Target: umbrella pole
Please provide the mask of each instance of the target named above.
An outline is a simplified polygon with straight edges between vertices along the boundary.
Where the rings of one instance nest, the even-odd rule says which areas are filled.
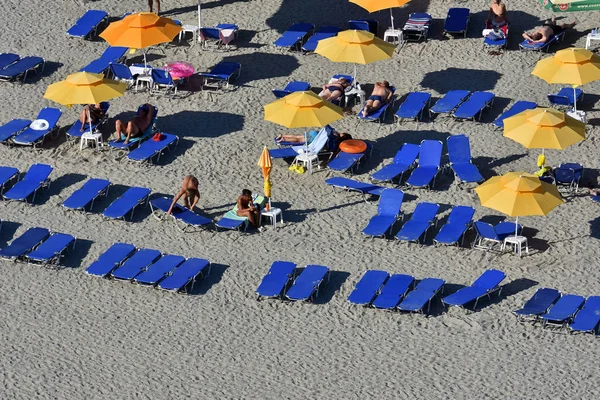
[[[356,84],[357,74],[357,67],[355,63],[354,65],[354,74],[353,81],[354,85]]]
[[[392,8],[390,8],[391,25],[391,28],[393,32],[394,30],[394,20]]]
[[[573,85],[574,95],[574,112],[578,111],[577,110],[576,105],[577,98],[576,93],[576,87],[577,86]]]
[[[201,28],[202,28],[202,24],[201,9],[201,0],[199,0],[197,1],[198,9],[198,27]]]
[[[87,110],[88,118],[88,122],[90,130],[90,136],[93,133],[92,128],[91,111],[90,113],[89,105]]]
[[[516,217],[515,228],[515,239],[518,235],[518,216]]]

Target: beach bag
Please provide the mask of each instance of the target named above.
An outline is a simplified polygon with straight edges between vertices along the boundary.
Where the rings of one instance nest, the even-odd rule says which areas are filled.
[[[157,132],[152,138],[153,141],[158,142],[163,139],[164,134],[163,136],[160,132]]]

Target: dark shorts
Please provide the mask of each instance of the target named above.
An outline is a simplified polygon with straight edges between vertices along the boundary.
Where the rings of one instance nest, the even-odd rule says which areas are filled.
[[[383,102],[383,100],[382,96],[377,95],[373,95],[369,97],[368,100],[377,101]]]
[[[563,27],[561,26],[550,23],[547,23],[543,25],[552,29],[554,35],[558,35],[564,31]]]

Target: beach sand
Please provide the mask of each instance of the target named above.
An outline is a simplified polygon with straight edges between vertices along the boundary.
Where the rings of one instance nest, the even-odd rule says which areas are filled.
[[[198,206],[212,219],[229,211],[241,189],[262,190],[262,176],[256,164],[263,146],[273,147],[273,136],[290,131],[263,120],[262,106],[274,99],[270,91],[293,79],[307,81],[317,88],[336,73],[352,73],[353,65],[333,63],[319,55],[304,55],[277,49],[271,43],[294,21],[346,27],[347,20],[372,17],[380,21],[380,34],[390,24],[387,10],[371,15],[344,0],[229,1],[204,3],[203,21],[206,26],[233,22],[241,27],[237,48],[230,51],[201,50],[200,46],[172,48],[150,54],[150,62],[161,67],[165,61],[185,60],[203,72],[220,60],[239,61],[244,67],[234,90],[210,98],[198,90],[178,100],[130,91],[112,102],[105,134],[111,133],[115,118],[131,116],[139,104],[149,102],[159,107],[159,129],[181,136],[180,145],[157,165],[129,165],[113,152],[94,153],[60,139],[50,140],[40,149],[0,147],[0,164],[25,169],[39,161],[55,166],[51,189],[39,193],[34,206],[14,203],[0,205],[0,247],[31,227],[38,226],[78,236],[78,245],[64,260],[65,268],[57,271],[20,263],[0,262],[0,399],[192,398],[205,399],[303,399],[412,398],[443,399],[598,398],[597,342],[592,335],[570,336],[516,323],[512,313],[539,288],[548,287],[585,296],[600,295],[598,205],[583,195],[571,196],[547,217],[523,217],[531,253],[525,257],[477,250],[401,244],[393,241],[364,239],[360,232],[377,209],[355,194],[333,193],[323,180],[339,174],[323,171],[300,175],[288,170],[285,161],[273,161],[273,204],[284,209],[284,226],[257,234],[221,232],[180,233],[172,223],[156,221],[147,209],[137,213],[133,222],[104,222],[99,212],[131,185],[151,188],[154,196],[175,194],[185,174],[194,174],[200,181],[201,198]],[[428,43],[408,44],[389,60],[358,68],[358,80],[366,85],[387,78],[402,96],[412,90],[427,90],[435,97],[452,89],[491,90],[498,96],[492,109],[485,111],[481,123],[439,118],[432,122],[356,126],[356,117],[348,116],[332,126],[374,144],[373,155],[353,177],[363,181],[391,159],[402,143],[466,134],[470,139],[474,161],[486,178],[510,171],[534,171],[539,150],[529,151],[493,129],[492,121],[515,100],[531,100],[547,106],[546,95],[560,89],[529,74],[542,55],[516,51],[522,30],[541,25],[540,19],[552,16],[534,1],[517,0],[508,4],[511,19],[510,50],[501,56],[487,55],[479,33],[487,15],[486,2],[414,2],[394,11],[396,26],[402,26],[409,12],[428,11],[435,19]],[[75,72],[102,53],[105,43],[68,38],[64,32],[88,8],[105,9],[113,17],[132,10],[131,3],[111,0],[81,3],[52,0],[43,2],[4,0],[0,6],[3,29],[0,51],[42,56],[47,60],[46,71],[23,84],[1,83],[0,123],[16,118],[34,118],[42,106],[58,106],[42,97],[47,86]],[[501,269],[508,274],[501,297],[484,302],[476,314],[454,309],[445,314],[438,303],[430,316],[398,314],[351,306],[346,300],[365,268],[447,280],[446,294],[470,283],[487,268]],[[86,276],[84,269],[117,240],[178,255],[210,259],[213,273],[187,296]],[[274,260],[329,266],[333,272],[314,304],[256,300],[255,289]],[[582,184],[598,184],[598,82],[586,86],[582,108],[588,112],[588,139],[563,151],[546,150],[549,165],[580,161],[586,168]],[[434,191],[406,189],[403,211],[409,215],[420,200],[441,203],[444,218],[452,205],[474,205],[477,219],[502,215],[482,207],[471,188],[457,186],[451,173],[440,175]],[[107,178],[115,185],[92,214],[68,213],[59,205],[89,177]],[[468,38],[446,39],[440,36],[446,11],[451,6],[470,7],[472,14]],[[597,25],[597,12],[559,15],[569,21],[576,16],[580,24],[554,49],[585,44],[585,33]],[[189,24],[197,23],[195,1],[161,1],[165,15]],[[60,124],[66,128],[78,117],[79,106],[64,111]],[[131,2],[145,10],[146,1]]]

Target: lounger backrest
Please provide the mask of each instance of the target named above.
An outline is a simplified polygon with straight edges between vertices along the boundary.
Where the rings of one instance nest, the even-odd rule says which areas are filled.
[[[28,70],[43,62],[43,58],[35,56],[27,56],[20,59],[14,63],[1,70],[2,75],[9,76],[16,75],[20,72],[23,72]]]
[[[45,164],[33,164],[29,169],[23,179],[24,180],[34,181],[39,182],[44,182],[49,176],[53,170],[52,166]]]
[[[582,296],[568,294],[562,296],[549,311],[549,314],[559,317],[566,318],[574,314],[581,306],[585,300]]]
[[[376,270],[367,270],[362,276],[360,280],[355,285],[354,291],[370,291],[374,292],[379,289],[384,282],[388,279],[389,275],[386,271]]]
[[[307,265],[301,274],[303,282],[311,282],[315,286],[323,279],[329,270],[329,268],[324,266],[316,265]],[[300,277],[297,279],[300,280]]]
[[[0,56],[0,69],[2,69],[14,63],[20,59],[20,56],[16,54],[12,53],[1,53]]]
[[[415,289],[416,290],[423,291],[436,292],[444,285],[445,281],[441,279],[437,278],[425,278],[418,283]]]
[[[367,21],[359,20],[352,20],[348,21],[348,29],[351,30],[358,30],[369,31],[370,29],[369,24]]]
[[[274,261],[269,270],[268,275],[287,276],[291,276],[296,268],[296,264],[292,262],[282,261]]]
[[[111,63],[110,66],[112,74],[114,77],[122,80],[132,80],[134,79],[132,74],[128,66],[123,64],[117,63]]]
[[[411,220],[427,222],[430,222],[434,220],[440,207],[438,204],[425,202],[422,202],[417,205],[410,218]]]
[[[600,314],[600,296],[590,296],[586,301],[582,310],[582,311],[585,310],[596,313],[596,314]]]
[[[397,217],[400,213],[402,203],[404,194],[401,190],[397,189],[387,188],[382,191],[379,201],[378,206],[378,215],[384,216]]]
[[[470,97],[468,98],[467,103],[473,107],[481,108],[491,101],[495,96],[492,92],[489,92],[477,91],[472,93]]]
[[[477,287],[489,290],[496,288],[505,278],[506,276],[504,272],[495,269],[491,269],[485,271],[482,275],[473,282],[472,287]]]
[[[127,47],[113,46],[108,46],[100,57],[99,59],[111,62],[117,61],[121,59],[126,53],[129,49]]]
[[[496,240],[500,240],[500,238],[497,234],[494,228],[491,224],[480,221],[475,221],[473,225],[478,235],[484,238],[489,239]]]
[[[449,159],[452,164],[466,164],[471,163],[471,158],[469,138],[464,135],[455,135],[447,137],[447,141],[448,153]]]
[[[165,85],[174,85],[173,80],[170,74],[166,71],[162,69],[157,69],[153,68],[151,73],[153,81],[158,84]]]
[[[437,105],[446,107],[448,105],[456,107],[470,95],[470,91],[466,90],[453,90],[445,94],[444,97],[439,100],[436,104]]]
[[[548,101],[552,104],[566,106],[572,106],[573,103],[571,99],[570,99],[566,96],[562,96],[555,94],[548,94],[547,99],[548,97]]]
[[[310,89],[310,85],[308,82],[300,81],[292,81],[288,83],[287,83],[284,89],[283,90],[287,92],[305,91]]]
[[[398,151],[393,160],[393,164],[401,164],[407,166],[411,166],[419,155],[420,150],[420,146],[415,144],[404,143],[401,149]]]
[[[126,258],[132,255],[136,250],[135,246],[125,243],[114,243],[112,246],[103,253],[102,253],[94,264],[105,265],[115,265],[122,262]]]
[[[313,154],[317,154],[324,148],[328,141],[330,132],[332,132],[332,128],[330,126],[326,126],[321,129],[317,135],[313,140],[307,147],[308,153]]]
[[[382,293],[386,291],[386,288],[396,293],[402,294],[406,292],[414,282],[414,278],[412,276],[404,274],[393,274],[389,279],[386,284],[382,289]]]
[[[448,18],[461,18],[463,19],[469,16],[470,12],[470,8],[450,8],[448,11]]]
[[[340,74],[336,74],[331,78],[336,79],[344,78],[347,82],[348,84],[352,85],[354,81],[354,77],[350,76],[351,75]]]
[[[550,288],[542,288],[537,290],[533,297],[527,301],[524,305],[524,309],[541,307],[547,309],[560,297],[560,293],[558,290]]]
[[[53,233],[50,237],[45,240],[35,251],[36,257],[41,258],[47,259],[52,258],[55,254],[60,252],[76,240],[72,235],[60,233]]]
[[[210,39],[219,40],[220,38],[220,30],[216,28],[208,27],[204,27],[199,29],[202,36],[206,39],[206,38]]]
[[[51,129],[55,127],[62,114],[62,111],[56,108],[50,107],[46,107],[42,109],[38,115],[37,119],[42,119],[47,121],[49,126],[48,130],[49,129]]]
[[[233,74],[241,67],[240,63],[234,62],[228,62],[222,61],[217,64],[212,68],[210,72],[210,74],[231,76]]]
[[[409,15],[409,19],[414,20],[424,20],[431,21],[432,17],[428,13],[424,13],[418,12],[417,13],[413,13]]]
[[[431,94],[427,92],[410,92],[407,97],[405,101],[406,102],[414,105],[415,104],[423,105],[427,103],[430,99],[431,98]]]
[[[456,206],[452,208],[447,221],[448,224],[462,224],[466,225],[470,223],[475,213],[475,209],[469,206]]]
[[[420,153],[418,162],[419,166],[431,166],[439,168],[441,161],[441,157],[442,153],[443,145],[441,141],[433,140],[422,140],[420,147]]]
[[[573,169],[569,168],[565,168],[561,166],[558,167],[553,170],[554,177],[558,183],[565,184],[570,184],[574,182],[575,180],[575,172]]]

